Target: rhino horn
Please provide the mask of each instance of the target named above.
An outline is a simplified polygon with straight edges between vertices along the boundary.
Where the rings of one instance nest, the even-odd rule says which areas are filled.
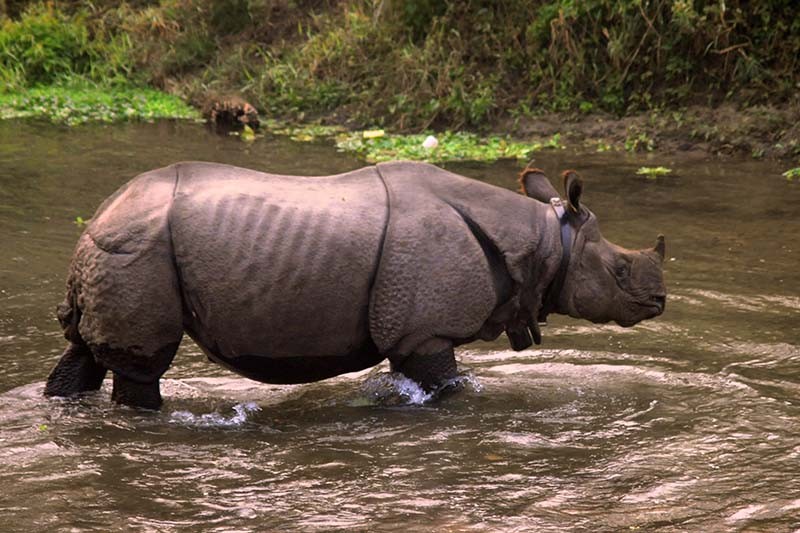
[[[663,262],[665,255],[665,240],[664,235],[658,235],[657,240],[654,250],[659,256]]]

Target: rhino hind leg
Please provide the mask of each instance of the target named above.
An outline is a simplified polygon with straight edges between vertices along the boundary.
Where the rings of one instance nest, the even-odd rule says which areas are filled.
[[[162,403],[160,392],[160,378],[171,365],[181,340],[173,342],[169,342],[151,354],[143,354],[139,347],[130,349],[111,348],[105,345],[92,346],[92,350],[98,360],[102,361],[113,373],[112,401],[133,407],[156,410],[160,408]]]
[[[71,342],[47,378],[44,394],[48,396],[58,396],[69,397],[85,392],[99,390],[106,374],[106,368],[96,362],[88,346],[84,343]]]
[[[391,361],[392,370],[399,372],[408,378],[418,383],[428,392],[439,390],[446,385],[448,381],[456,377],[458,372],[452,343],[444,342],[440,339],[434,339],[439,342],[426,343],[405,358]]]

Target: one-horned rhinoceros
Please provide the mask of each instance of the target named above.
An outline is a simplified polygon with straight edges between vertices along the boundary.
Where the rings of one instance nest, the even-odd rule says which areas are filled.
[[[113,400],[150,409],[160,407],[159,379],[171,363],[185,331],[213,361],[256,381],[281,384],[309,382],[371,367],[388,357],[393,369],[433,390],[457,375],[453,347],[479,339],[495,339],[504,331],[517,351],[541,341],[538,325],[550,312],[626,326],[662,314],[666,300],[662,272],[664,241],[660,235],[653,250],[630,251],[603,239],[595,217],[581,202],[582,183],[573,171],[563,174],[567,199],[562,202],[541,170],[527,168],[521,176],[524,195],[457,175],[431,165],[408,162],[386,163],[334,176],[302,177],[269,174],[218,164],[193,162],[177,164],[138,175],[103,203],[80,238],[69,271],[66,300],[58,308],[58,317],[70,344],[48,378],[44,394],[66,396],[99,388],[107,370],[113,371]]]

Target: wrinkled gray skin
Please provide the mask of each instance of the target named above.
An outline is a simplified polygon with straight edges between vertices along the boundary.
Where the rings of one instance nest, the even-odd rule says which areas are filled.
[[[505,331],[515,349],[523,349],[539,338],[537,320],[550,312],[629,326],[663,312],[665,293],[661,270],[664,248],[661,236],[655,250],[629,251],[603,240],[593,214],[580,204],[581,185],[575,174],[567,174],[568,214],[572,235],[571,254],[561,290],[555,282],[563,254],[558,217],[547,201],[558,194],[539,170],[528,170],[521,177],[526,196],[463,177],[423,163],[395,162],[327,177],[278,176],[219,164],[190,162],[173,165],[137,176],[102,204],[78,242],[70,267],[66,299],[57,314],[70,344],[47,380],[45,395],[68,396],[99,388],[107,370],[113,371],[113,400],[146,409],[160,407],[159,380],[170,364],[185,331],[212,360],[250,378],[269,383],[309,382],[369,367],[389,357],[392,367],[432,391],[457,375],[453,347],[479,339],[494,339]]]

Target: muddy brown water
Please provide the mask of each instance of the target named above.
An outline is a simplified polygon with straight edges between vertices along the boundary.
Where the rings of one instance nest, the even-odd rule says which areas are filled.
[[[158,414],[111,405],[107,389],[75,401],[43,399],[43,381],[64,347],[53,309],[61,299],[68,260],[79,233],[75,217],[89,218],[102,199],[139,172],[180,160],[212,160],[283,173],[328,174],[356,168],[362,163],[324,143],[304,144],[271,137],[248,145],[189,124],[62,127],[0,121],[0,526],[1,531],[408,531],[799,531],[800,515],[800,186],[780,177],[781,166],[769,162],[693,160],[667,156],[546,152],[535,160],[552,175],[564,167],[576,167],[586,179],[585,199],[609,239],[629,247],[652,246],[658,231],[667,235],[667,312],[630,330],[557,317],[543,330],[544,346],[514,353],[503,340],[460,348],[459,363],[467,376],[464,391],[427,403],[418,389],[388,374],[386,366],[309,385],[267,386],[234,375],[207,361],[187,339],[162,384],[166,404]],[[518,163],[449,165],[451,170],[513,189]],[[634,175],[642,164],[671,166],[676,175],[652,181]]]

